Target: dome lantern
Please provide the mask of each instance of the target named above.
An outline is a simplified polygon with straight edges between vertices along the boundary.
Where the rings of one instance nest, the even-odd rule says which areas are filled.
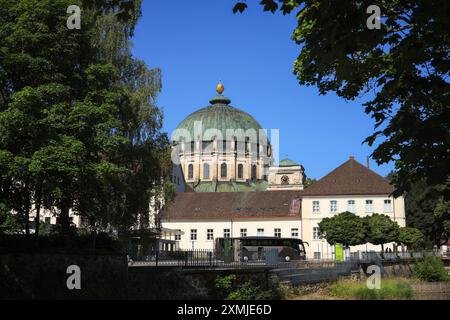
[[[224,90],[224,87],[222,83],[220,82],[219,82],[216,87],[216,90],[218,94],[222,94]]]
[[[219,82],[216,87],[216,90],[218,94],[210,100],[211,105],[222,104],[226,105],[230,104],[231,100],[224,96],[222,94],[224,90],[224,85],[220,82]]]

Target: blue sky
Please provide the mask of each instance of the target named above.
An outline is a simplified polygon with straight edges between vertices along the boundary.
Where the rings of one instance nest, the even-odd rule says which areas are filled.
[[[194,111],[209,104],[209,99],[216,94],[215,87],[220,79],[225,87],[224,95],[231,99],[231,105],[250,113],[266,129],[280,129],[280,159],[287,155],[304,166],[307,176],[318,179],[354,155],[357,160],[365,164],[366,158],[374,149],[361,142],[373,132],[373,120],[364,113],[363,100],[348,102],[331,93],[321,97],[315,87],[300,86],[292,72],[294,61],[300,49],[290,38],[296,24],[295,17],[263,12],[257,1],[249,1],[249,8],[242,14],[232,14],[233,0],[204,0],[186,1],[144,0],[141,18],[135,31],[133,52],[136,57],[143,60],[151,67],[158,67],[162,69],[163,87],[157,103],[164,109],[164,130],[170,134],[185,117]],[[393,167],[392,163],[378,167],[372,159],[370,168],[385,176]]]

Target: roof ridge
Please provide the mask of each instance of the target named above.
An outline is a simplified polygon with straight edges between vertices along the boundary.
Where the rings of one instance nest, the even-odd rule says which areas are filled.
[[[358,194],[390,194],[394,189],[388,180],[376,172],[365,166],[353,158],[350,158],[314,183],[305,189],[305,194],[331,195]]]

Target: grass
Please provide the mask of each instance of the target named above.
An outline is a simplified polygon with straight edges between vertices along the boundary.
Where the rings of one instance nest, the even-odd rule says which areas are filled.
[[[330,295],[344,299],[367,300],[408,300],[413,298],[413,291],[409,281],[402,279],[381,279],[381,289],[371,289],[367,288],[366,281],[360,281],[357,282],[349,280],[342,280],[330,285],[329,290]]]

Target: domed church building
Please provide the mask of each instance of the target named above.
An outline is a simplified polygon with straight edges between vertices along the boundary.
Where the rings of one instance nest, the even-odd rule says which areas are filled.
[[[161,222],[164,230],[171,230],[168,241],[175,241],[175,248],[212,250],[216,239],[254,236],[262,237],[299,238],[308,243],[307,258],[322,259],[332,259],[336,257],[336,249],[320,237],[318,225],[322,219],[346,211],[362,216],[378,213],[386,214],[401,226],[405,226],[405,210],[403,197],[392,197],[393,188],[387,180],[352,157],[310,186],[305,187],[305,170],[302,165],[287,157],[278,163],[274,163],[272,146],[263,127],[248,113],[232,106],[230,100],[223,95],[224,87],[220,82],[216,88],[218,95],[212,98],[209,105],[194,112],[181,121],[172,136],[173,182],[177,190],[174,201],[161,212]],[[376,245],[369,244],[351,247],[351,251],[380,250]],[[385,246],[395,248],[393,243]]]

